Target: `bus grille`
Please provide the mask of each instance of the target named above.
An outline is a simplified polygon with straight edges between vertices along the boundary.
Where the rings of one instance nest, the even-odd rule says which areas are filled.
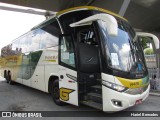
[[[133,95],[141,94],[147,90],[148,86],[148,85],[145,86],[140,88],[128,89],[125,91],[125,93]]]

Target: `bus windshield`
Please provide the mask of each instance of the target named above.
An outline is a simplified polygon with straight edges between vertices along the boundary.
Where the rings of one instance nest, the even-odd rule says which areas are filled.
[[[100,29],[104,37],[104,41],[105,54],[106,54],[105,58],[109,67],[111,67],[111,68],[126,72],[139,73],[144,73],[146,70],[145,62],[144,61],[143,52],[138,42],[133,42],[133,37],[134,39],[135,34],[134,30],[125,22],[123,21],[117,20],[118,24],[118,35],[116,36],[112,36],[108,35],[105,22],[101,21],[98,21],[98,23],[100,27]]]

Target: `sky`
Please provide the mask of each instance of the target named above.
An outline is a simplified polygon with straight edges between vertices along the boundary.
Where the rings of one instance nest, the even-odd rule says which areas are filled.
[[[17,38],[23,34],[27,32],[32,28],[40,23],[45,20],[45,17],[41,15],[36,15],[32,14],[24,13],[9,11],[1,10],[0,8],[0,49],[6,45],[11,43],[13,40]]]

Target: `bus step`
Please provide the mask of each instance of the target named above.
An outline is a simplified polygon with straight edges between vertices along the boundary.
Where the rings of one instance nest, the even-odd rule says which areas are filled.
[[[102,103],[102,94],[92,93],[88,93],[87,95],[87,99],[90,100],[91,100],[98,103]]]
[[[90,87],[92,88],[90,89],[91,91],[92,92],[100,94],[102,94],[102,85],[95,85]]]
[[[102,104],[92,101],[82,101],[82,104],[95,108],[101,110],[103,110],[102,105]]]

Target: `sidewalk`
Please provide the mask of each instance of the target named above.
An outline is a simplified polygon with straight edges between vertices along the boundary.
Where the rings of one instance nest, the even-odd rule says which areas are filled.
[[[159,96],[160,98],[160,90],[150,90],[150,91],[149,95],[154,96]]]
[[[0,76],[0,81],[5,81],[5,78],[4,78]]]

